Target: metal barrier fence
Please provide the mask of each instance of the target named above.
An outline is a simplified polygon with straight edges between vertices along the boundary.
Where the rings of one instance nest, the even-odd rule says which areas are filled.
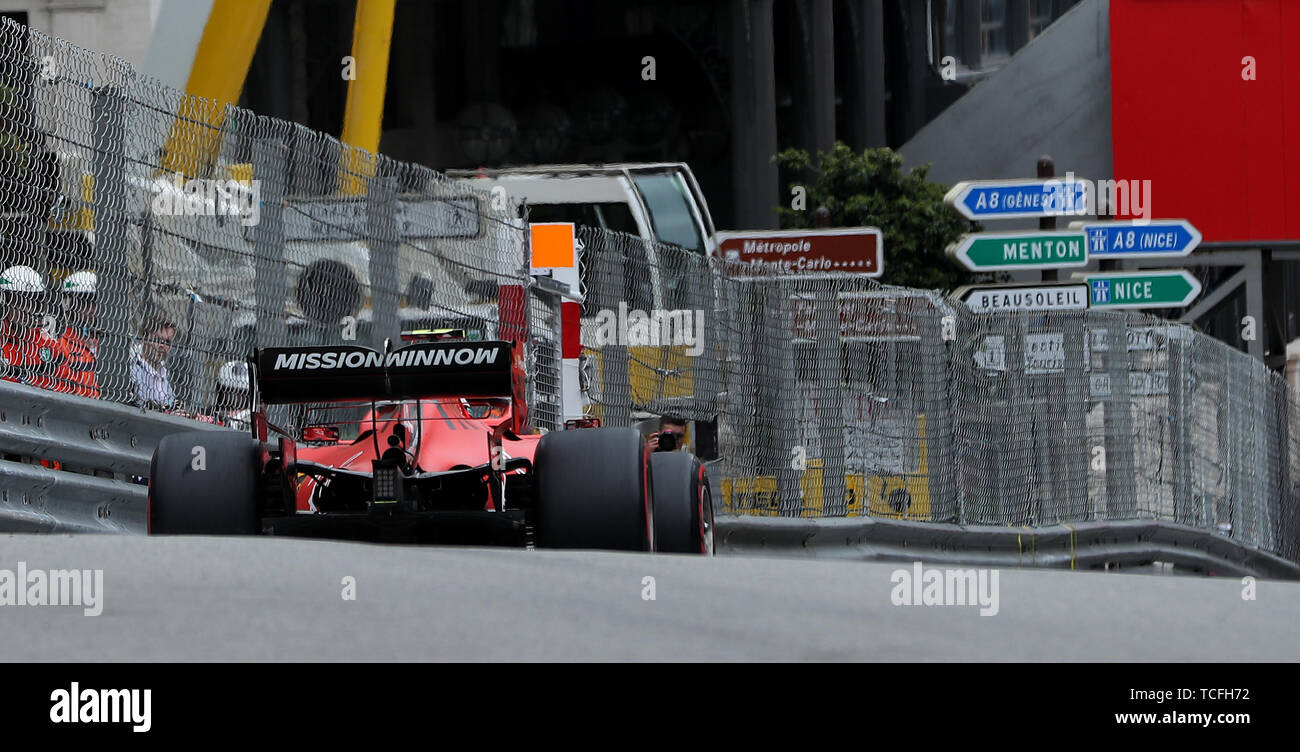
[[[1213,531],[1166,521],[1099,521],[1028,528],[988,525],[959,525],[868,517],[779,518],[748,515],[717,517],[718,550],[723,553],[759,553],[861,560],[924,561],[996,567],[1051,567],[1094,568],[1164,562],[1183,569],[1224,575],[1300,579],[1300,565]],[[217,431],[230,430],[103,401],[52,392],[0,380],[0,531],[140,534],[146,530],[146,486],[142,485],[154,446],[166,434],[203,428]]]
[[[375,347],[405,327],[462,327],[493,338],[499,321],[531,317],[529,357],[535,390],[555,389],[557,322],[553,304],[527,291],[526,218],[520,202],[482,192],[430,169],[362,152],[302,126],[191,96],[135,72],[123,61],[87,51],[6,20],[0,31],[0,219],[3,223],[2,267],[30,266],[45,280],[46,292],[8,292],[4,303],[12,329],[39,322],[28,337],[32,356],[8,367],[5,378],[74,394],[223,418],[243,408],[246,378],[239,366],[255,346],[354,342]],[[74,291],[77,271],[98,274],[95,296]],[[92,365],[64,363],[59,356],[68,344]],[[534,415],[542,427],[554,428],[556,416],[543,410]],[[504,318],[498,309],[502,299],[513,309]]]
[[[860,277],[827,275],[792,278],[754,277],[678,248],[599,230],[582,231],[585,301],[582,334],[593,414],[617,425],[654,414],[676,413],[694,421],[716,421],[721,456],[711,464],[716,493],[724,513],[782,517],[869,517],[976,525],[1044,526],[1110,520],[1160,520],[1204,530],[1295,561],[1300,560],[1300,512],[1296,509],[1297,401],[1282,378],[1249,356],[1177,323],[1143,314],[1107,312],[977,314],[933,291],[886,287]]]

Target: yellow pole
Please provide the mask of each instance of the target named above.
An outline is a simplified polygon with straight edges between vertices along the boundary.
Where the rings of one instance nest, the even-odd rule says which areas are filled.
[[[366,192],[366,178],[374,176],[375,160],[379,145],[396,0],[358,0],[357,5],[351,54],[355,78],[349,81],[341,141],[345,144],[340,166],[340,187],[343,192],[354,195]]]
[[[169,134],[162,160],[164,171],[196,176],[206,170],[219,148],[225,107],[238,101],[270,8],[271,0],[215,0],[196,52],[186,88],[191,97],[184,99]]]

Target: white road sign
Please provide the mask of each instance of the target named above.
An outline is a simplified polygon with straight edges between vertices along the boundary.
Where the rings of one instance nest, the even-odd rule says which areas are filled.
[[[1089,290],[1086,284],[1074,283],[1056,284],[985,286],[964,286],[953,292],[953,296],[963,301],[971,311],[978,313],[1061,311],[1087,310],[1089,301]]]
[[[1024,372],[1028,375],[1038,375],[1063,372],[1065,363],[1064,352],[1064,338],[1062,332],[1048,332],[1027,335],[1024,351]],[[1005,335],[987,335],[983,341],[979,350],[975,352],[974,359],[977,365],[984,370],[999,371],[1006,371]]]
[[[1169,391],[1169,376],[1167,371],[1136,371],[1129,373],[1130,384],[1129,389],[1130,396],[1150,396],[1167,395]],[[1110,396],[1111,392],[1110,374],[1104,372],[1089,374],[1089,381],[1090,393],[1093,398],[1104,398]]]

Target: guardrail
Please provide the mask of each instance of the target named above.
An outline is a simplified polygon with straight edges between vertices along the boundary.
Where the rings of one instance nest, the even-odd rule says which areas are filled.
[[[1105,521],[1023,528],[903,521],[879,518],[784,518],[719,516],[717,529],[719,552],[737,554],[766,554],[864,560],[915,561],[995,567],[1082,567],[1162,561],[1212,574],[1300,579],[1300,566],[1267,552],[1194,527],[1156,520]],[[0,380],[0,532],[143,533],[147,487],[131,479],[147,475],[153,450],[164,435],[183,431],[231,429],[117,404],[56,393]],[[59,462],[61,470],[42,466],[41,461]]]
[[[1158,520],[1102,521],[1034,527],[1008,527],[903,521],[879,518],[782,518],[719,516],[716,523],[717,549],[720,553],[927,563],[1006,568],[1053,568],[1094,569],[1109,565],[1134,565],[1160,561],[1207,574],[1300,580],[1300,566],[1269,552],[1194,527]]]
[[[184,431],[230,429],[114,403],[57,393],[0,380],[0,530],[7,532],[144,532],[146,487],[130,478],[147,476],[154,448],[164,435]],[[40,465],[41,461],[58,462],[62,470]]]

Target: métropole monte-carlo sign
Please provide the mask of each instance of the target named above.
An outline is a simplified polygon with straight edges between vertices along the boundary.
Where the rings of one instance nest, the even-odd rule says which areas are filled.
[[[871,227],[818,229],[737,231],[720,231],[715,234],[719,253],[727,267],[728,274],[740,277],[759,277],[832,275],[837,276],[846,274],[877,278],[883,274],[883,236],[881,230]]]

